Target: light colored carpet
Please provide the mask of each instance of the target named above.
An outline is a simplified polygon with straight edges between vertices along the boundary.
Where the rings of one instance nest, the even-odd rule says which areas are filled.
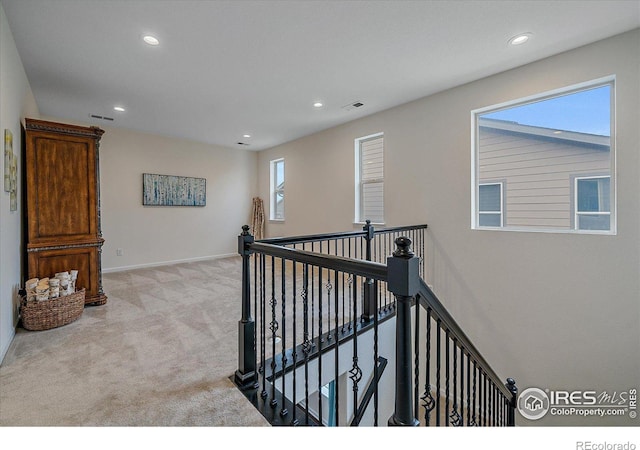
[[[82,316],[74,323],[52,330],[32,332],[19,328],[0,369],[0,426],[269,426],[266,421],[227,378],[237,369],[237,323],[240,317],[240,257],[104,274],[103,285],[109,301],[106,305],[85,308]]]

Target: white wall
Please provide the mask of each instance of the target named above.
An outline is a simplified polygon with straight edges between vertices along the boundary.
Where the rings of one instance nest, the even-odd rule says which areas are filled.
[[[242,225],[250,223],[252,199],[256,190],[256,153],[244,150],[230,149],[183,140],[107,127],[102,127],[105,131],[100,145],[102,230],[105,241],[102,257],[102,264],[105,271],[237,254],[237,237],[241,232]],[[206,178],[207,203],[205,207],[151,207],[142,205],[142,173],[151,173]],[[123,250],[123,256],[115,255],[118,248]]]
[[[2,149],[0,153],[4,156],[4,130],[9,129],[13,135],[13,151],[18,158],[18,210],[10,212],[10,195],[2,189],[0,193],[0,361],[2,360],[14,336],[17,323],[17,292],[21,284],[22,253],[21,248],[22,230],[21,223],[22,195],[21,189],[22,181],[22,148],[21,125],[25,116],[38,117],[38,109],[35,101],[2,6],[0,4],[0,136],[2,136]],[[0,175],[4,175],[4,158],[2,155],[0,165]]]
[[[284,157],[286,170],[286,222],[267,224],[267,236],[294,235],[352,229],[354,212],[354,139],[378,132],[385,132],[385,204],[387,225],[428,223],[428,282],[498,373],[515,378],[521,390],[531,386],[554,389],[586,389],[620,391],[640,386],[640,152],[638,146],[640,139],[640,30],[636,30],[401,106],[259,153],[259,192],[269,210],[269,160]],[[471,110],[610,75],[616,74],[618,234],[613,236],[471,230],[470,185],[471,161]],[[631,424],[630,419],[608,419],[547,418],[536,423],[541,425],[600,424]]]

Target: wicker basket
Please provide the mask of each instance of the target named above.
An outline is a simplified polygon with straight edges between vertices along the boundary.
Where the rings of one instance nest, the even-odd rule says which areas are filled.
[[[37,331],[46,330],[62,326],[77,320],[83,312],[85,299],[85,288],[72,294],[44,301],[28,301],[24,296],[21,301],[21,310],[22,324],[25,329],[33,331]]]

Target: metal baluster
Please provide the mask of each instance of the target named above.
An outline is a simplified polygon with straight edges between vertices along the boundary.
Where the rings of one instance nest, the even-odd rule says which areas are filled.
[[[440,404],[441,390],[441,321],[439,318],[437,321],[436,358],[436,426],[440,426],[441,418],[440,420],[441,412]]]
[[[430,377],[431,367],[430,369],[431,357],[431,308],[427,308],[426,331],[426,358],[425,381],[425,392],[421,398],[423,402],[423,406],[425,409],[425,422],[426,426],[430,426],[430,415],[435,406],[435,401],[431,392]]]
[[[287,361],[286,352],[286,277],[286,261],[282,258],[281,269],[282,313],[281,323],[282,327],[281,345],[282,383],[282,396],[284,400],[286,397],[286,365]],[[284,401],[279,416],[284,417],[289,414]],[[274,379],[274,385],[275,383],[275,377]]]
[[[271,260],[271,300],[270,302],[272,318],[270,325],[272,344],[271,365],[272,387],[272,396],[270,404],[273,408],[277,405],[277,401],[275,397],[275,392],[276,354],[276,332],[278,329],[278,323],[276,319],[276,309],[277,301],[275,297],[275,259],[272,255]]]
[[[482,411],[483,421],[483,426],[487,426],[488,421],[487,420],[487,415],[488,410],[487,406],[488,388],[488,384],[486,375],[484,372],[480,372],[483,378],[483,407]]]
[[[304,358],[304,369],[305,375],[304,379],[305,385],[305,424],[309,425],[309,372],[308,367],[309,357],[312,347],[309,337],[308,297],[308,280],[309,276],[308,272],[309,267],[306,263],[303,267],[303,286],[301,294],[303,303],[303,347],[302,347]]]
[[[476,426],[478,425],[476,413],[476,405],[477,405],[476,401],[477,379],[477,370],[476,363],[477,362],[473,361],[473,384],[472,405],[473,409],[472,416],[470,423],[471,426]]]
[[[346,275],[343,271],[341,276],[342,280],[342,324],[341,331],[344,335],[345,329],[345,320],[346,316],[345,311],[345,277]],[[342,248],[342,256],[345,257],[345,242],[344,238],[341,242]]]
[[[460,401],[459,422],[459,426],[464,426],[464,400],[465,396],[464,385],[464,348],[460,346]]]
[[[322,342],[324,342],[323,336],[322,303],[322,268],[318,267],[319,278],[318,281],[318,322],[319,326],[318,333],[319,338],[318,351],[318,384],[317,388],[318,394],[318,415],[320,423],[322,423],[323,417],[322,399],[321,390],[323,385],[322,382]]]
[[[292,402],[293,404],[292,425],[298,425],[299,422],[297,418],[297,400],[296,396],[297,388],[297,362],[298,358],[297,345],[297,313],[296,306],[297,300],[296,296],[297,288],[297,273],[296,269],[297,263],[293,262],[292,273],[292,277],[293,281],[292,290],[293,325],[292,329],[293,339],[292,353],[293,361],[293,375]]]
[[[260,302],[261,314],[261,365],[260,369],[262,374],[262,387],[261,396],[263,399],[267,397],[266,376],[266,258],[263,253],[261,256],[261,298]]]
[[[472,427],[471,418],[471,398],[472,400],[471,393],[471,360],[470,355],[467,355],[467,398],[467,425]]]
[[[449,427],[449,408],[450,386],[450,344],[449,329],[447,328],[445,336],[445,341],[446,345],[445,349],[445,362],[446,366],[445,387],[445,426]]]
[[[353,339],[353,344],[352,367],[349,372],[352,383],[353,399],[354,411],[357,411],[358,407],[358,384],[362,377],[362,372],[358,364],[358,344],[357,321],[359,317],[357,311],[358,296],[357,289],[358,282],[353,282],[353,308],[354,312],[353,327],[354,332]]]
[[[374,377],[375,381],[374,394],[374,426],[378,427],[378,409],[379,393],[378,352],[378,334],[379,316],[377,308],[373,316],[374,328]],[[377,291],[379,288],[379,281],[375,280],[375,287]]]
[[[339,338],[338,334],[339,316],[338,304],[339,300],[338,283],[339,275],[337,271],[334,271],[334,281],[336,286],[334,295],[335,305],[335,326],[334,330],[335,336],[335,361],[334,359],[335,370],[335,425],[340,426],[339,407],[340,402],[339,393],[340,392],[339,385]],[[336,242],[336,251],[337,249],[337,240]]]
[[[420,339],[419,341],[420,319],[420,309],[422,308],[416,305],[415,310],[415,318],[414,341],[414,406],[413,410],[416,417],[418,416],[420,395],[419,394],[419,361],[420,363],[419,355]]]
[[[458,391],[457,386],[458,373],[457,356],[458,350],[457,343],[457,339],[454,338],[453,343],[452,341],[453,347],[453,402],[452,411],[450,415],[451,423],[454,426],[460,426],[461,418],[458,412],[458,404],[457,395]]]

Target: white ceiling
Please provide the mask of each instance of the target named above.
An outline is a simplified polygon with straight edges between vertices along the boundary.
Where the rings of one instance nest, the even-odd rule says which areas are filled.
[[[264,149],[471,81],[639,27],[640,0],[613,1],[481,1],[410,1],[134,0],[1,0],[40,112],[47,116],[172,136],[234,148]],[[530,42],[516,47],[507,45],[508,38],[523,32],[533,32]],[[160,39],[160,46],[150,48],[140,38],[149,33]],[[361,101],[365,106],[347,112],[342,106]],[[112,117],[113,123],[89,118],[90,113]],[[113,110],[114,104],[126,107],[124,114]],[[313,108],[314,101],[323,101],[324,108]]]

